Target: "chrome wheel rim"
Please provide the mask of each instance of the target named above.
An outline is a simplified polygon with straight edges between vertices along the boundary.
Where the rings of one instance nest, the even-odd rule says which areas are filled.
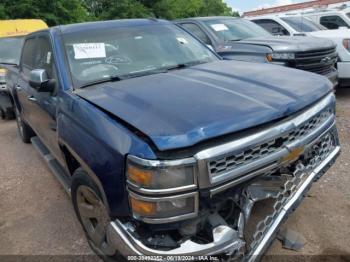
[[[91,188],[81,185],[77,190],[77,205],[82,224],[84,228],[90,242],[94,248],[96,248],[106,255],[112,255],[115,253],[113,249],[109,247],[107,242],[106,233],[108,225],[110,220],[106,207],[102,201]]]

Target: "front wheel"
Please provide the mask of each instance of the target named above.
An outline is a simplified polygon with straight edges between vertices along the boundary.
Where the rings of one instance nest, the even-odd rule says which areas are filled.
[[[35,134],[28,124],[26,124],[22,118],[21,114],[17,108],[15,109],[17,125],[18,129],[21,139],[24,143],[28,143],[32,142],[30,141],[33,136],[35,136]]]
[[[98,255],[105,261],[121,261],[120,256],[116,256],[116,250],[107,243],[106,232],[108,226],[111,220],[106,207],[102,199],[100,191],[94,181],[90,178],[86,172],[79,168],[73,175],[72,187],[71,189],[73,206],[77,216],[83,228],[90,246],[94,252]]]

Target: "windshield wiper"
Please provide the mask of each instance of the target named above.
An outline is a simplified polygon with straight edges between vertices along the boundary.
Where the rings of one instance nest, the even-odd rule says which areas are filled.
[[[10,65],[17,66],[19,65],[15,63],[1,62],[0,61],[0,66],[1,64],[6,65]]]
[[[226,40],[230,42],[235,42],[243,40],[244,39],[238,39],[240,38],[236,39],[232,39]]]
[[[109,77],[99,80],[87,83],[79,87],[83,88],[99,84],[108,82],[112,82],[124,80],[126,79],[140,77],[155,74],[167,73],[169,71],[179,69],[187,68],[196,65],[206,63],[206,61],[204,61],[198,60],[200,61],[196,61],[187,63],[182,63],[174,65],[167,67],[155,69],[147,70],[142,70],[137,72],[131,72],[131,73],[118,76],[113,76]]]
[[[169,71],[173,70],[182,69],[197,65],[202,64],[207,62],[205,61],[204,61],[198,60],[200,61],[195,61],[186,63],[182,63],[174,65],[167,67],[165,67],[165,70]]]
[[[83,88],[95,85],[104,83],[109,82],[114,82],[123,80],[124,79],[119,76],[111,76],[109,77],[95,81],[90,82],[85,84],[79,87],[82,88]]]

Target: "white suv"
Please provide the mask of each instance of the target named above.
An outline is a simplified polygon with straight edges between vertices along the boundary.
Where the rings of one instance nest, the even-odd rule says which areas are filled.
[[[309,18],[302,16],[294,16],[290,15],[286,16],[269,15],[271,16],[252,17],[247,19],[249,19],[262,27],[266,30],[275,35],[300,36],[311,36],[325,38],[332,40],[333,42],[337,44],[338,60],[337,66],[339,73],[339,82],[341,86],[350,86],[350,29],[342,28],[335,30],[327,30],[325,27],[314,22]]]

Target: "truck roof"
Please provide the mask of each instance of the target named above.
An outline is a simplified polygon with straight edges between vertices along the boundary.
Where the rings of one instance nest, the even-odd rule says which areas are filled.
[[[63,33],[71,33],[83,31],[87,31],[93,29],[101,29],[112,28],[125,27],[142,26],[146,25],[165,24],[171,24],[171,22],[165,20],[150,18],[148,19],[125,19],[105,21],[92,22],[64,25],[52,28],[52,30],[59,28],[59,30]]]
[[[43,21],[38,19],[19,19],[15,20],[0,20],[0,37],[8,37],[21,36],[26,35],[35,31],[36,31],[47,28],[47,24]]]
[[[210,20],[219,19],[243,19],[239,17],[225,16],[210,16],[208,17],[196,17],[181,19],[176,20],[175,22],[190,20],[206,21]]]

